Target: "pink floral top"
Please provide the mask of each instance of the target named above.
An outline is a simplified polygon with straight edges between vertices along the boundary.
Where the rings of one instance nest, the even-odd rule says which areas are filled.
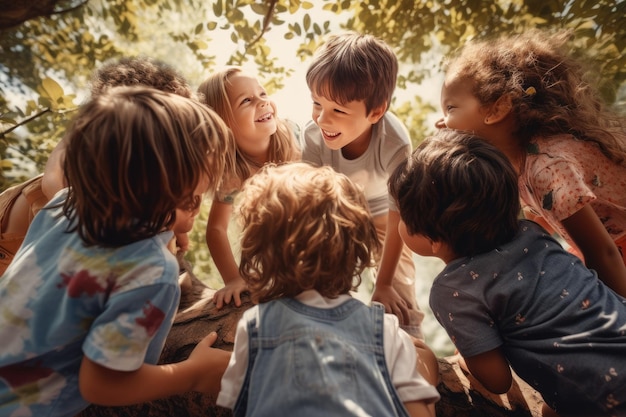
[[[572,136],[564,134],[547,138],[536,138],[528,145],[525,166],[519,180],[520,197],[523,209],[543,218],[570,246],[577,247],[561,223],[565,219],[572,215],[589,203],[615,241],[626,237],[626,167],[613,163],[603,154],[595,143],[579,140]]]

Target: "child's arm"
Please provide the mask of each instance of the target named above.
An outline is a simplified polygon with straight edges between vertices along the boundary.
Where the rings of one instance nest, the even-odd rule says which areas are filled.
[[[42,179],[42,190],[45,196],[50,199],[60,190],[66,187],[63,168],[63,159],[65,155],[66,142],[62,139],[56,146],[51,153],[46,163]]]
[[[227,233],[228,225],[232,212],[233,208],[232,204],[221,202],[217,200],[213,200],[207,224],[206,235],[207,244],[209,248],[212,258],[224,282],[225,286],[214,294],[213,300],[219,309],[233,300],[236,307],[241,306],[241,293],[247,291],[247,285],[244,280],[240,277],[238,266],[235,260]]]
[[[481,354],[466,358],[462,358],[459,362],[462,368],[469,372],[488,390],[499,395],[505,393],[510,389],[512,382],[512,377],[511,370],[505,356],[500,348],[497,348]]]
[[[409,321],[409,309],[413,307],[408,305],[400,296],[392,286],[393,279],[402,249],[403,242],[399,234],[398,227],[400,216],[398,212],[394,210],[389,210],[387,218],[387,224],[385,237],[383,245],[383,251],[377,275],[375,287],[372,296],[372,301],[377,301],[384,305],[386,312],[393,314],[397,316],[401,324],[406,325]]]
[[[599,279],[614,291],[626,298],[626,267],[623,258],[613,240],[591,206],[587,204],[577,212],[561,222],[574,241],[583,255],[586,266],[596,271]]]
[[[230,359],[231,353],[223,350],[211,348],[217,337],[216,333],[212,332],[195,347],[188,359],[175,364],[157,365],[143,364],[138,370],[130,372],[117,371],[106,368],[84,357],[81,364],[79,379],[80,391],[86,401],[96,404],[108,406],[120,406],[134,404],[163,398],[189,391],[196,391],[211,395],[216,397],[220,389],[220,381]]]
[[[411,402],[404,403],[405,408],[407,409],[408,413],[411,417],[435,417],[434,407],[430,407],[423,401],[415,401]]]

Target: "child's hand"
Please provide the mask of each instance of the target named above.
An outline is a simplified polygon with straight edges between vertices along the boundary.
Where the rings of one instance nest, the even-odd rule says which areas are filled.
[[[225,304],[229,304],[233,300],[236,307],[241,307],[241,294],[248,291],[248,287],[244,280],[240,277],[236,278],[228,283],[221,289],[216,292],[213,297],[213,300],[218,310],[222,308]]]
[[[395,314],[398,318],[401,325],[409,325],[409,310],[411,307],[405,300],[401,298],[395,289],[390,285],[379,285],[377,284],[372,295],[372,301],[376,301],[384,305],[386,313]]]
[[[217,338],[217,333],[212,332],[201,340],[192,351],[187,361],[191,362],[196,370],[195,374],[196,377],[191,390],[215,396],[219,393],[221,380],[222,376],[228,365],[231,356],[231,352],[211,347]]]

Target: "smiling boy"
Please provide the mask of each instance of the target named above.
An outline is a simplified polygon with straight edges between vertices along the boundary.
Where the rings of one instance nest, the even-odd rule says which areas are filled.
[[[398,68],[397,58],[389,46],[373,36],[351,32],[333,36],[316,52],[305,77],[313,100],[312,119],[304,129],[304,139],[303,160],[319,166],[328,165],[363,187],[383,248],[372,299],[382,303],[388,313],[396,314],[405,330],[415,337],[422,338],[420,326],[424,314],[419,310],[415,296],[415,270],[410,250],[404,245],[398,234],[399,215],[394,202],[389,198],[387,182],[389,176],[399,163],[407,159],[411,152],[411,142],[405,126],[388,110],[396,84]]]

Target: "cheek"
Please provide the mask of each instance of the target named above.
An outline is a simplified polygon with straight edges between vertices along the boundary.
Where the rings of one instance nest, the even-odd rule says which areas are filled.
[[[314,106],[312,106],[311,116],[314,121],[318,121],[316,120],[318,119],[320,114],[320,110]]]

